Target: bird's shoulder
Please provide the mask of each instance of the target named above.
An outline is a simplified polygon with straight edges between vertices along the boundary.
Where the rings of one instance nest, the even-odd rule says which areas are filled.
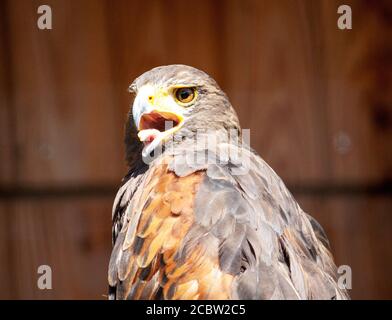
[[[109,281],[113,287],[117,285],[117,296],[145,297],[158,294],[165,298],[206,298],[213,292],[223,292],[218,298],[255,298],[262,299],[285,298],[330,298],[342,296],[335,282],[335,266],[327,248],[314,229],[315,223],[302,210],[277,174],[251,149],[222,143],[223,156],[201,150],[192,151],[180,150],[166,158],[152,163],[146,172],[130,178],[119,191],[114,206],[114,218],[115,240],[109,273]],[[211,283],[215,283],[216,287],[211,289]]]
[[[113,295],[117,298],[147,299],[151,298],[180,299],[206,299],[209,295],[213,283],[212,297],[219,299],[228,298],[232,276],[223,274],[217,267],[217,256],[206,254],[204,244],[194,244],[190,247],[186,246],[184,240],[195,222],[194,209],[196,193],[206,173],[201,170],[195,171],[185,176],[180,177],[170,170],[168,161],[161,161],[150,166],[148,170],[142,174],[131,177],[118,192],[113,209],[114,246],[109,267],[109,284]]]

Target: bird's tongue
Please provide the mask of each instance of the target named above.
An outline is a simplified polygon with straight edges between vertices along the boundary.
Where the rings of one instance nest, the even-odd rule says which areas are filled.
[[[163,133],[156,129],[146,129],[144,130],[139,131],[138,136],[140,140],[141,141],[146,145],[151,143],[153,141],[160,135]]]

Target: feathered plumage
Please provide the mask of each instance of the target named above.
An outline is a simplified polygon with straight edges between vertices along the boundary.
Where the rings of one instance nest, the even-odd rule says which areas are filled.
[[[280,178],[255,152],[242,142],[238,119],[226,96],[209,76],[199,70],[186,66],[176,65],[153,69],[136,80],[131,88],[137,95],[142,88],[147,86],[170,93],[172,87],[191,87],[197,89],[197,97],[193,103],[176,111],[183,120],[171,134],[175,139],[164,144],[163,153],[149,162],[143,161],[142,150],[143,146],[137,138],[137,129],[130,116],[127,124],[126,139],[130,171],[118,193],[113,206],[113,240],[114,246],[109,265],[110,298],[127,299],[347,299],[346,291],[338,287],[336,279],[336,268],[329,250],[329,243],[321,226],[301,209]],[[150,107],[165,110],[159,114],[166,115],[172,102],[167,102],[167,98],[155,99]],[[209,129],[209,133],[201,134],[208,139],[195,139],[197,129]],[[238,139],[228,139],[228,131],[235,129],[238,133]]]

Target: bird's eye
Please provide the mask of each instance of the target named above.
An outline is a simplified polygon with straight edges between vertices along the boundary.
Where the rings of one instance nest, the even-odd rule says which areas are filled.
[[[193,101],[195,97],[195,88],[185,87],[184,88],[180,88],[176,89],[175,93],[175,97],[179,103],[187,104]]]

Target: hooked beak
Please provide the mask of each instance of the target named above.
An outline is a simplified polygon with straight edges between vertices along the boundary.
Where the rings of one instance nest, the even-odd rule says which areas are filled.
[[[182,126],[184,120],[182,107],[178,106],[170,95],[156,91],[152,86],[143,86],[138,92],[133,104],[133,110],[132,108],[133,118],[138,132],[138,136],[145,146],[142,153],[143,156],[149,155],[158,145],[167,140],[169,136],[170,136]]]

